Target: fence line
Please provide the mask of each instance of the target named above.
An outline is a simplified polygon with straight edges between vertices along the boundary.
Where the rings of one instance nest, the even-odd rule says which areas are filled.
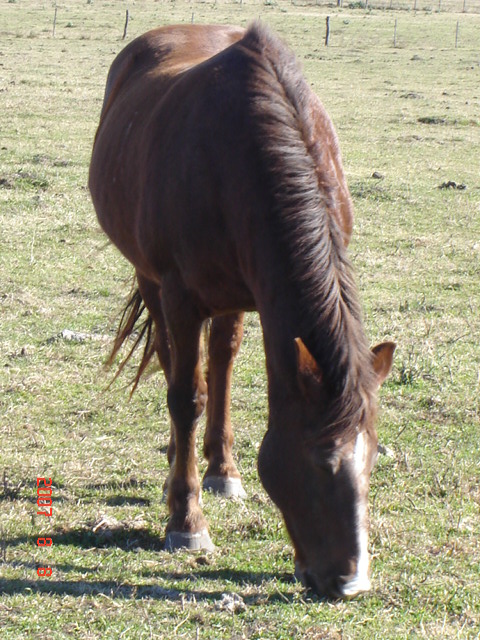
[[[300,7],[323,7],[328,8],[337,7],[345,9],[397,10],[438,13],[463,13],[480,14],[480,0],[214,0],[216,4],[234,4],[248,6],[262,5],[267,6],[288,8],[289,6]],[[211,4],[213,0],[192,0],[192,4],[197,3]]]
[[[476,9],[480,15],[480,0],[191,0],[185,3],[191,10],[191,22],[194,23],[198,14],[202,14],[201,5],[232,7],[247,11],[260,6],[272,8],[272,17],[279,10],[285,15],[304,15],[314,19],[315,13],[313,9],[322,7],[330,9],[338,7],[355,9],[352,13],[335,12],[326,16],[326,25],[324,12],[319,10],[318,15],[326,26],[319,28],[324,45],[336,47],[360,46],[392,46],[401,49],[413,48],[417,49],[438,48],[439,43],[446,48],[478,48],[478,28],[480,24],[473,14],[471,21],[466,14],[460,19],[450,10],[454,7]],[[417,30],[402,24],[402,14],[390,14],[386,12],[381,16],[382,28],[373,35],[363,32],[361,36],[357,33],[350,33],[349,24],[357,19],[363,20],[365,16],[364,10],[386,7],[398,10],[399,4],[419,12],[428,6],[432,6],[432,2],[440,9],[445,17],[441,19],[441,38],[437,32],[431,37],[423,19]],[[414,12],[410,11],[403,16],[408,23],[413,18]],[[154,0],[160,4],[170,4],[173,0]],[[128,10],[123,34],[125,38],[128,21]],[[438,15],[438,9],[432,17],[432,23]],[[302,11],[302,7],[310,10]],[[375,20],[377,27],[379,23]]]
[[[421,11],[428,12],[471,13],[480,13],[480,0],[336,0],[336,6],[344,8],[360,8],[369,9],[392,10]],[[332,6],[332,0],[291,0],[291,4],[295,6],[323,6],[328,5]]]

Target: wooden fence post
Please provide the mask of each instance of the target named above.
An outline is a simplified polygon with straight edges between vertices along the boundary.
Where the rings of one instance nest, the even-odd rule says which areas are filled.
[[[129,11],[127,8],[126,12],[126,16],[124,28],[123,34],[123,38],[121,39],[125,40],[127,33],[129,18]]]
[[[459,29],[459,21],[457,21],[456,26],[455,43],[455,49],[459,48],[458,47],[458,43]]]
[[[326,18],[326,27],[325,42],[325,46],[328,46],[329,42],[330,28],[330,18],[328,15]]]
[[[397,34],[397,19],[395,19],[394,29],[394,33],[393,44],[394,48],[396,48]]]
[[[55,38],[56,27],[57,15],[57,9],[58,9],[56,4],[55,2],[54,17],[53,24],[52,37]]]

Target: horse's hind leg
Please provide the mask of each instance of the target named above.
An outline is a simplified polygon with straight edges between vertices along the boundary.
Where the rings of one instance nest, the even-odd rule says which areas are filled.
[[[155,341],[154,346],[167,381],[167,384],[170,377],[171,367],[171,360],[170,349],[167,330],[162,306],[161,293],[161,287],[157,284],[145,278],[141,275],[137,273],[137,280],[140,293],[145,304],[155,324]]]
[[[212,550],[213,546],[208,533],[207,525],[199,504],[200,486],[197,467],[196,444],[196,428],[197,422],[205,407],[207,399],[207,386],[203,377],[200,359],[200,338],[204,318],[191,298],[174,276],[169,276],[162,284],[162,307],[167,326],[170,340],[171,368],[168,384],[168,404],[175,431],[175,454],[168,489],[168,502],[170,517],[167,527],[166,549],[173,550],[177,548],[200,549]]]
[[[162,304],[161,287],[157,284],[137,274],[137,280],[141,296],[155,324],[155,339],[154,346],[168,386],[171,376],[171,359],[170,346],[166,324]],[[167,452],[168,463],[172,467],[175,454],[175,437],[173,425],[171,423],[171,431],[170,440]],[[169,480],[167,479],[164,486],[165,495],[168,488],[168,484]]]
[[[233,432],[230,419],[230,392],[233,363],[240,347],[243,334],[243,312],[214,318],[211,325],[209,344],[207,422],[204,443],[204,454],[208,462],[208,467],[203,480],[203,488],[228,497],[246,497],[241,481],[240,476],[232,456],[233,439]]]

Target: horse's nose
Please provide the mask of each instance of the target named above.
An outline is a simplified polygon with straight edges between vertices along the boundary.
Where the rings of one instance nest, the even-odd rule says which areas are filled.
[[[297,563],[295,565],[295,578],[302,583],[305,588],[314,592],[318,597],[333,598],[337,598],[341,597],[334,585],[334,580],[321,580],[313,573],[303,568]]]
[[[306,570],[302,570],[296,563],[295,576],[306,588],[311,590],[321,597],[334,599],[345,598],[352,598],[359,594],[370,590],[371,584],[367,576],[359,576],[357,573],[350,576],[343,576],[331,577],[320,579],[313,573]]]

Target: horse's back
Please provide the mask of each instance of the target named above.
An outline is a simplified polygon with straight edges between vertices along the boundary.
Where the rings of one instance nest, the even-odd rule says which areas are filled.
[[[232,44],[244,35],[245,30],[239,27],[218,25],[173,25],[152,30],[138,37],[120,52],[112,64],[108,75],[102,111],[102,118],[105,116],[116,95],[125,83],[131,81],[134,77],[140,78],[147,73],[157,75],[172,76],[214,55]]]

